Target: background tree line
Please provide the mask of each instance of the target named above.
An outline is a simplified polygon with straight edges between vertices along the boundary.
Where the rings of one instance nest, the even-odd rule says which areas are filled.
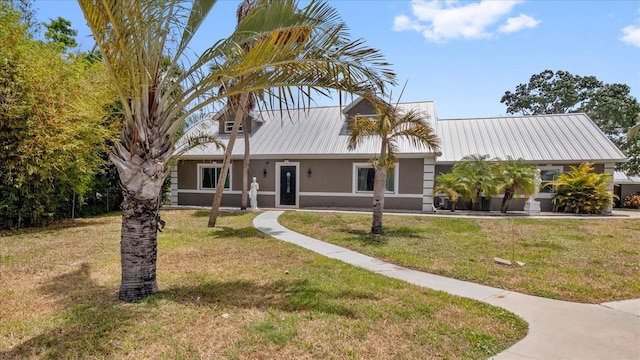
[[[0,0],[0,229],[39,225],[76,214],[82,215],[92,210],[87,206],[79,206],[96,200],[96,194],[104,202],[109,194],[104,191],[108,186],[117,187],[116,174],[110,173],[106,155],[114,140],[120,125],[116,111],[116,97],[107,81],[104,64],[95,57],[85,53],[71,52],[75,46],[75,33],[67,20],[58,18],[45,25],[33,22],[34,14],[28,1],[15,2]],[[112,203],[117,209],[119,191],[112,191]],[[43,41],[35,38],[43,25],[46,30]],[[108,210],[101,202],[100,209]]]

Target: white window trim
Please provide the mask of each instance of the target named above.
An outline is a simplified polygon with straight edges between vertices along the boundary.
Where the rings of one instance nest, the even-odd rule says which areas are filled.
[[[197,190],[215,190],[215,187],[211,188],[206,188],[202,187],[202,176],[204,168],[221,168],[223,167],[221,163],[206,163],[208,164],[199,163],[197,167],[198,167],[197,178]],[[229,187],[223,189],[226,191],[232,191],[232,165],[230,164],[228,169],[229,183]]]
[[[358,168],[373,168],[370,163],[353,163],[352,172],[352,194],[372,194],[374,191],[357,191],[358,175]],[[388,191],[385,189],[386,194],[399,194],[399,165],[396,161],[394,164],[393,174],[394,173],[394,191]]]
[[[225,120],[224,123],[224,132],[228,134],[232,132],[233,124],[234,126],[235,119],[230,119],[232,120]],[[243,131],[243,124],[241,123],[239,127],[238,133],[242,133]]]
[[[542,171],[547,170],[556,170],[558,171],[558,175],[560,175],[564,173],[564,166],[560,165],[556,166],[546,165],[548,166],[539,166],[538,169]],[[537,198],[552,198],[556,193],[554,192],[540,192]]]

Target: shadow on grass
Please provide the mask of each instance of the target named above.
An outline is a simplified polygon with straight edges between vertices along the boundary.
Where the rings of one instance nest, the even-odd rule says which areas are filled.
[[[36,234],[49,233],[66,229],[75,228],[82,228],[92,226],[101,226],[113,222],[109,218],[109,214],[104,216],[73,219],[67,219],[60,221],[50,223],[42,227],[32,227],[8,230],[0,230],[0,236],[13,236],[25,234]]]
[[[217,227],[208,232],[208,235],[214,238],[223,238],[238,237],[242,238],[251,237],[263,237],[263,233],[258,230],[255,227],[251,226],[249,227],[236,228],[234,227]]]
[[[334,292],[322,289],[307,280],[285,279],[262,284],[241,280],[218,282],[212,280],[195,286],[178,286],[165,290],[138,303],[131,304],[118,301],[116,289],[98,285],[91,278],[90,266],[84,263],[77,270],[55,277],[39,289],[43,295],[55,299],[55,313],[41,321],[56,324],[54,328],[45,331],[11,348],[0,350],[0,359],[14,360],[28,358],[111,358],[123,355],[123,342],[130,343],[132,339],[123,339],[123,335],[139,332],[139,321],[152,322],[155,311],[161,300],[172,301],[187,307],[202,306],[229,308],[235,307],[268,311],[274,309],[290,312],[306,311],[337,315],[349,318],[357,318],[358,314],[353,308],[345,304],[354,303],[349,300],[376,299],[375,294],[365,291],[339,289]]]
[[[12,348],[0,351],[0,359],[49,358],[59,358],[108,357],[116,350],[118,335],[122,329],[130,325],[136,318],[136,310],[123,305],[116,297],[112,288],[108,288],[97,285],[91,278],[89,264],[83,263],[78,270],[58,276],[42,286],[40,290],[44,296],[55,298],[57,310],[54,316],[56,327],[31,338]]]
[[[249,210],[239,210],[239,209],[235,211],[224,211],[220,212],[218,216],[221,217],[233,217],[246,215],[248,213],[253,211]],[[210,215],[210,210],[197,210],[191,215],[194,217],[209,217]]]
[[[325,291],[312,284],[307,280],[291,280],[279,280],[261,285],[245,280],[236,280],[224,282],[210,281],[199,285],[187,287],[174,287],[161,292],[153,299],[164,299],[182,304],[202,306],[227,308],[234,307],[265,310],[276,309],[289,312],[306,311],[337,315],[355,319],[358,315],[354,310],[345,304],[354,299],[376,298],[373,294],[342,290],[338,292]]]

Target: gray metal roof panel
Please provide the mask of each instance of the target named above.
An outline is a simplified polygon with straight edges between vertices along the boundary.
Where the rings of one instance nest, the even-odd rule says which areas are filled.
[[[593,161],[625,161],[625,157],[585,114],[559,114],[534,116],[438,120],[437,131],[442,140],[442,155],[438,158],[438,162],[459,162],[464,156],[476,154],[506,159],[507,157],[521,158],[527,161],[555,161],[570,162]]]
[[[370,156],[380,153],[380,141],[376,136],[366,137],[360,145],[353,151],[348,151],[348,134],[344,131],[346,119],[339,106],[303,109],[294,109],[287,111],[262,111],[257,117],[263,119],[264,123],[250,135],[250,149],[252,156],[329,156],[366,155]],[[435,107],[433,102],[416,102],[398,104],[401,110],[415,109],[423,112],[429,117],[429,121],[435,131]],[[213,145],[203,145],[185,152],[182,158],[201,158],[223,155],[223,150],[216,150]],[[399,141],[399,155],[426,152],[426,149],[416,147],[407,141]],[[236,139],[232,153],[234,157],[241,157],[244,152],[244,138],[240,134]],[[217,134],[217,124],[207,124],[203,123],[199,129],[209,129],[210,133]],[[228,135],[217,135],[221,142],[228,144]],[[187,132],[187,136],[195,132],[195,128]]]

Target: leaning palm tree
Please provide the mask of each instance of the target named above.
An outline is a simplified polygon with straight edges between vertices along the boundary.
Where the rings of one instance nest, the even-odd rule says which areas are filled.
[[[516,160],[509,158],[508,160],[501,163],[496,167],[496,176],[498,183],[498,191],[505,193],[501,205],[501,212],[506,213],[509,209],[510,202],[516,194],[520,193],[526,197],[530,196],[535,190],[537,185],[535,180],[536,172],[536,165],[526,164],[522,158]]]
[[[168,170],[168,163],[174,153],[174,135],[187,117],[206,107],[216,105],[225,98],[253,91],[290,86],[309,86],[309,94],[331,84],[336,90],[360,93],[373,86],[381,90],[394,81],[394,75],[378,51],[365,47],[362,41],[349,41],[344,32],[344,26],[333,9],[324,3],[312,0],[303,12],[292,11],[296,4],[291,0],[272,0],[269,6],[259,6],[235,30],[229,38],[218,41],[191,63],[186,57],[188,45],[214,4],[214,0],[78,0],[111,77],[111,82],[121,101],[124,120],[122,133],[110,156],[118,171],[123,191],[121,249],[122,279],[119,294],[121,300],[133,301],[157,292],[156,269],[158,227],[163,224],[159,215],[160,191]],[[252,39],[261,39],[248,52],[240,46]],[[221,96],[217,90],[224,83],[232,84]],[[213,62],[217,71],[210,72],[205,70]],[[167,63],[162,62],[166,55],[171,60]],[[299,39],[308,39],[302,46]]]
[[[371,97],[371,101],[376,109],[377,115],[373,117],[363,116],[356,116],[351,132],[348,145],[348,150],[353,150],[369,136],[374,136],[380,138],[380,152],[377,158],[371,161],[375,172],[373,190],[373,215],[371,233],[380,235],[383,231],[382,222],[384,203],[384,197],[388,171],[393,169],[398,149],[397,142],[401,139],[406,139],[415,147],[437,150],[439,146],[439,141],[435,132],[428,123],[425,115],[415,110],[404,112],[400,111],[397,106],[393,106],[375,97]]]

